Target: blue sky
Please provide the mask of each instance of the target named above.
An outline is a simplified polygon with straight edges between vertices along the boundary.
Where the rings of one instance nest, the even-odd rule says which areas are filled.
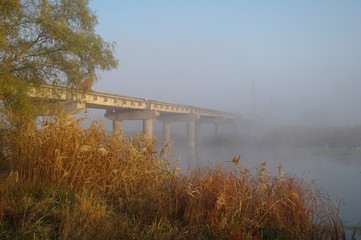
[[[117,44],[116,55],[120,62],[117,70],[101,73],[102,80],[95,85],[95,90],[103,91],[241,113],[249,113],[252,105],[252,80],[255,80],[257,106],[264,117],[279,122],[294,124],[305,124],[350,125],[361,124],[361,1],[276,1],[152,0],[138,0],[108,1],[93,0],[89,6],[97,13],[99,23],[96,30],[106,41],[113,41]]]

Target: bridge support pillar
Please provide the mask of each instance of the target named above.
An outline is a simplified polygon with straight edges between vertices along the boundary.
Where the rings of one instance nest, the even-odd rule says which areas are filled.
[[[122,125],[122,120],[143,120],[143,133],[147,135],[148,137],[152,137],[153,135],[153,119],[159,116],[159,112],[155,111],[143,110],[122,111],[116,110],[107,110],[105,116],[108,119],[113,120],[113,133],[114,133],[120,129],[121,129]]]
[[[170,126],[170,122],[163,122],[163,141],[165,144],[169,142],[171,139]]]
[[[113,135],[117,135],[117,134],[121,133],[122,129],[122,120],[113,120]]]
[[[144,119],[143,122],[143,132],[146,136],[150,138],[153,137],[153,119]]]
[[[195,149],[195,123],[199,118],[200,116],[196,114],[174,114],[170,113],[172,114],[161,114],[157,119],[162,122],[163,122],[163,139],[164,143],[166,143],[170,141],[170,122],[187,122],[187,129],[188,145],[190,149]]]

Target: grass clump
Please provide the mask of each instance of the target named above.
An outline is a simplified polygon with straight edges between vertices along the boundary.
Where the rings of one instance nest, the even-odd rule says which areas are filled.
[[[37,130],[21,127],[11,128],[2,121],[0,126],[1,140],[0,225],[1,239],[146,239],[333,239],[344,236],[344,230],[340,221],[337,209],[326,195],[315,188],[312,182],[280,172],[279,176],[274,176],[268,171],[266,162],[252,172],[243,166],[232,169],[224,167],[220,164],[211,168],[200,168],[187,174],[181,174],[176,165],[167,158],[169,148],[158,149],[155,140],[139,135],[133,138],[120,135],[111,136],[98,124],[93,123],[89,128],[82,127],[84,118],[70,123],[60,118],[49,118]]]

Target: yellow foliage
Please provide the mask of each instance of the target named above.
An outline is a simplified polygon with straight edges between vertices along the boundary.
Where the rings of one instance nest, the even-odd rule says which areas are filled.
[[[131,239],[188,239],[203,233],[202,238],[213,236],[222,237],[226,239],[247,239],[245,232],[259,240],[266,228],[276,231],[283,231],[279,238],[302,239],[311,234],[317,239],[316,233],[328,233],[337,213],[328,201],[305,180],[283,173],[281,164],[278,178],[272,175],[267,170],[267,161],[253,172],[245,168],[243,164],[235,170],[224,167],[220,164],[213,167],[202,168],[183,174],[181,169],[169,159],[169,143],[162,150],[157,149],[155,140],[139,135],[133,138],[128,137],[111,136],[100,126],[93,124],[87,129],[81,126],[83,119],[68,124],[60,118],[46,120],[40,128],[31,131],[24,129],[15,133],[8,132],[2,145],[7,151],[7,162],[11,166],[0,185],[0,223],[7,215],[3,213],[7,211],[28,220],[18,221],[24,226],[33,219],[39,221],[45,216],[36,216],[42,211],[47,213],[53,208],[35,209],[36,197],[25,194],[21,201],[12,201],[10,189],[27,184],[34,186],[38,189],[67,189],[75,195],[72,201],[76,202],[76,207],[68,203],[62,209],[61,215],[54,218],[62,221],[61,226],[56,226],[63,239],[71,238],[90,239],[102,231]],[[233,164],[238,165],[240,157],[234,157]],[[158,236],[160,232],[174,235]],[[180,231],[185,235],[180,237],[176,234]],[[29,215],[32,208],[37,210]],[[19,206],[24,206],[19,210],[14,210]],[[204,229],[195,233],[196,229]]]

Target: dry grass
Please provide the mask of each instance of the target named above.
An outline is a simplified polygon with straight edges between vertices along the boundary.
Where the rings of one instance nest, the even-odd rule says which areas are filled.
[[[336,208],[325,194],[315,188],[312,182],[281,172],[281,166],[279,176],[272,176],[267,170],[267,164],[263,163],[258,169],[251,171],[241,166],[234,169],[225,168],[220,164],[212,168],[201,169],[181,175],[175,164],[168,159],[168,146],[160,150],[156,148],[156,139],[149,139],[141,135],[134,138],[120,136],[111,136],[99,125],[94,123],[87,129],[81,126],[85,118],[69,124],[61,118],[51,118],[46,120],[38,130],[24,128],[10,129],[2,120],[0,132],[2,153],[1,157],[0,210],[0,238],[13,239],[41,238],[48,239],[248,239],[338,239],[343,237],[344,231]]]

